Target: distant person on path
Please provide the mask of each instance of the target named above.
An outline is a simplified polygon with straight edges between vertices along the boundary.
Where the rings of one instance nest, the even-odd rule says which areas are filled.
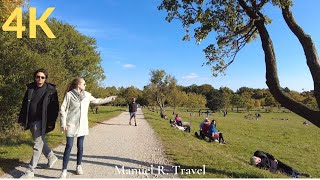
[[[199,118],[201,115],[201,108],[199,111]]]
[[[206,113],[207,117],[209,117],[210,113],[208,109],[205,113]]]
[[[37,165],[42,152],[48,160],[47,167],[51,168],[58,158],[54,154],[47,144],[45,140],[45,134],[55,129],[55,124],[58,114],[59,110],[59,106],[57,93],[55,85],[51,84],[47,82],[48,74],[45,69],[39,69],[34,72],[33,76],[34,82],[27,85],[27,90],[24,96],[18,122],[23,126],[25,130],[30,129],[33,139],[34,143],[33,150],[33,155],[28,168],[26,172],[20,178],[34,178],[34,171]]]
[[[83,174],[82,166],[81,165],[83,154],[83,147],[84,137],[89,134],[88,119],[88,111],[90,103],[97,104],[104,104],[109,102],[115,100],[116,96],[111,96],[104,99],[97,99],[92,96],[89,92],[85,91],[86,84],[84,78],[77,78],[72,81],[67,90],[60,110],[61,117],[60,123],[61,129],[66,135],[66,145],[63,157],[63,163],[62,172],[60,178],[67,178],[67,166],[69,161],[70,155],[74,140],[74,137],[77,137],[77,162],[76,173],[79,175]]]
[[[250,164],[260,168],[268,169],[269,171],[273,172],[273,173],[278,171],[279,172],[295,178],[299,178],[301,176],[310,177],[310,175],[303,173],[301,173],[291,167],[276,159],[272,155],[262,151],[257,150],[254,154],[250,159]]]
[[[131,125],[131,121],[133,117],[134,118],[135,126],[137,126],[136,119],[137,107],[136,98],[132,98],[132,101],[129,105],[129,115],[130,113],[129,125]]]

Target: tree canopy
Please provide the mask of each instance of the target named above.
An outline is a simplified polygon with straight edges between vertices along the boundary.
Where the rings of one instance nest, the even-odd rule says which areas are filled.
[[[271,93],[278,102],[283,106],[308,120],[320,128],[320,119],[319,121],[320,112],[311,108],[292,98],[281,88],[278,76],[277,67],[277,63],[272,40],[266,27],[267,24],[272,22],[264,10],[266,4],[271,4],[281,10],[284,19],[287,25],[292,32],[298,39],[304,51],[308,66],[314,82],[314,95],[319,109],[320,105],[320,65],[316,49],[312,39],[309,35],[305,33],[295,20],[290,9],[293,4],[292,0],[226,0],[222,1],[218,0],[163,0],[158,9],[167,11],[166,21],[170,22],[174,19],[178,19],[182,22],[182,26],[186,29],[186,34],[182,40],[190,40],[190,28],[193,28],[193,35],[198,44],[207,37],[211,33],[215,33],[215,41],[204,49],[207,65],[212,66],[213,75],[216,76],[220,73],[224,73],[225,69],[234,61],[238,52],[253,39],[260,37],[262,44],[262,48],[265,54],[266,76],[266,83]]]

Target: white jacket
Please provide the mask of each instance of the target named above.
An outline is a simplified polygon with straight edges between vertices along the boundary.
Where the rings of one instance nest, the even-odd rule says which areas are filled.
[[[90,92],[84,91],[84,96],[82,100],[80,102],[79,100],[75,94],[71,91],[67,92],[62,103],[60,113],[60,124],[61,128],[67,127],[66,136],[69,137],[75,137],[84,136],[89,134],[88,119],[88,110],[90,103],[97,104],[104,104],[109,102],[113,100],[116,96],[106,97],[108,98],[103,99],[99,98],[97,99],[92,96]]]

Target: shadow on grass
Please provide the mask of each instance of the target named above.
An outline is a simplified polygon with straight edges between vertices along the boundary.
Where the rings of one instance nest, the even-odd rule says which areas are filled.
[[[95,111],[93,112],[90,108],[89,112],[93,114],[100,114],[104,113],[117,112],[125,112],[125,110],[121,109],[114,109],[110,110],[106,109],[98,110],[98,113],[95,113]]]

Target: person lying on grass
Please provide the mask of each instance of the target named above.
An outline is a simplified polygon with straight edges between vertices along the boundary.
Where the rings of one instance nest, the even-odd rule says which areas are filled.
[[[271,172],[276,173],[274,172],[279,172],[291,177],[298,178],[302,176],[306,177],[310,177],[310,175],[305,173],[301,173],[291,167],[276,159],[270,154],[259,150],[258,149],[250,159],[250,164],[260,168],[269,170]]]

